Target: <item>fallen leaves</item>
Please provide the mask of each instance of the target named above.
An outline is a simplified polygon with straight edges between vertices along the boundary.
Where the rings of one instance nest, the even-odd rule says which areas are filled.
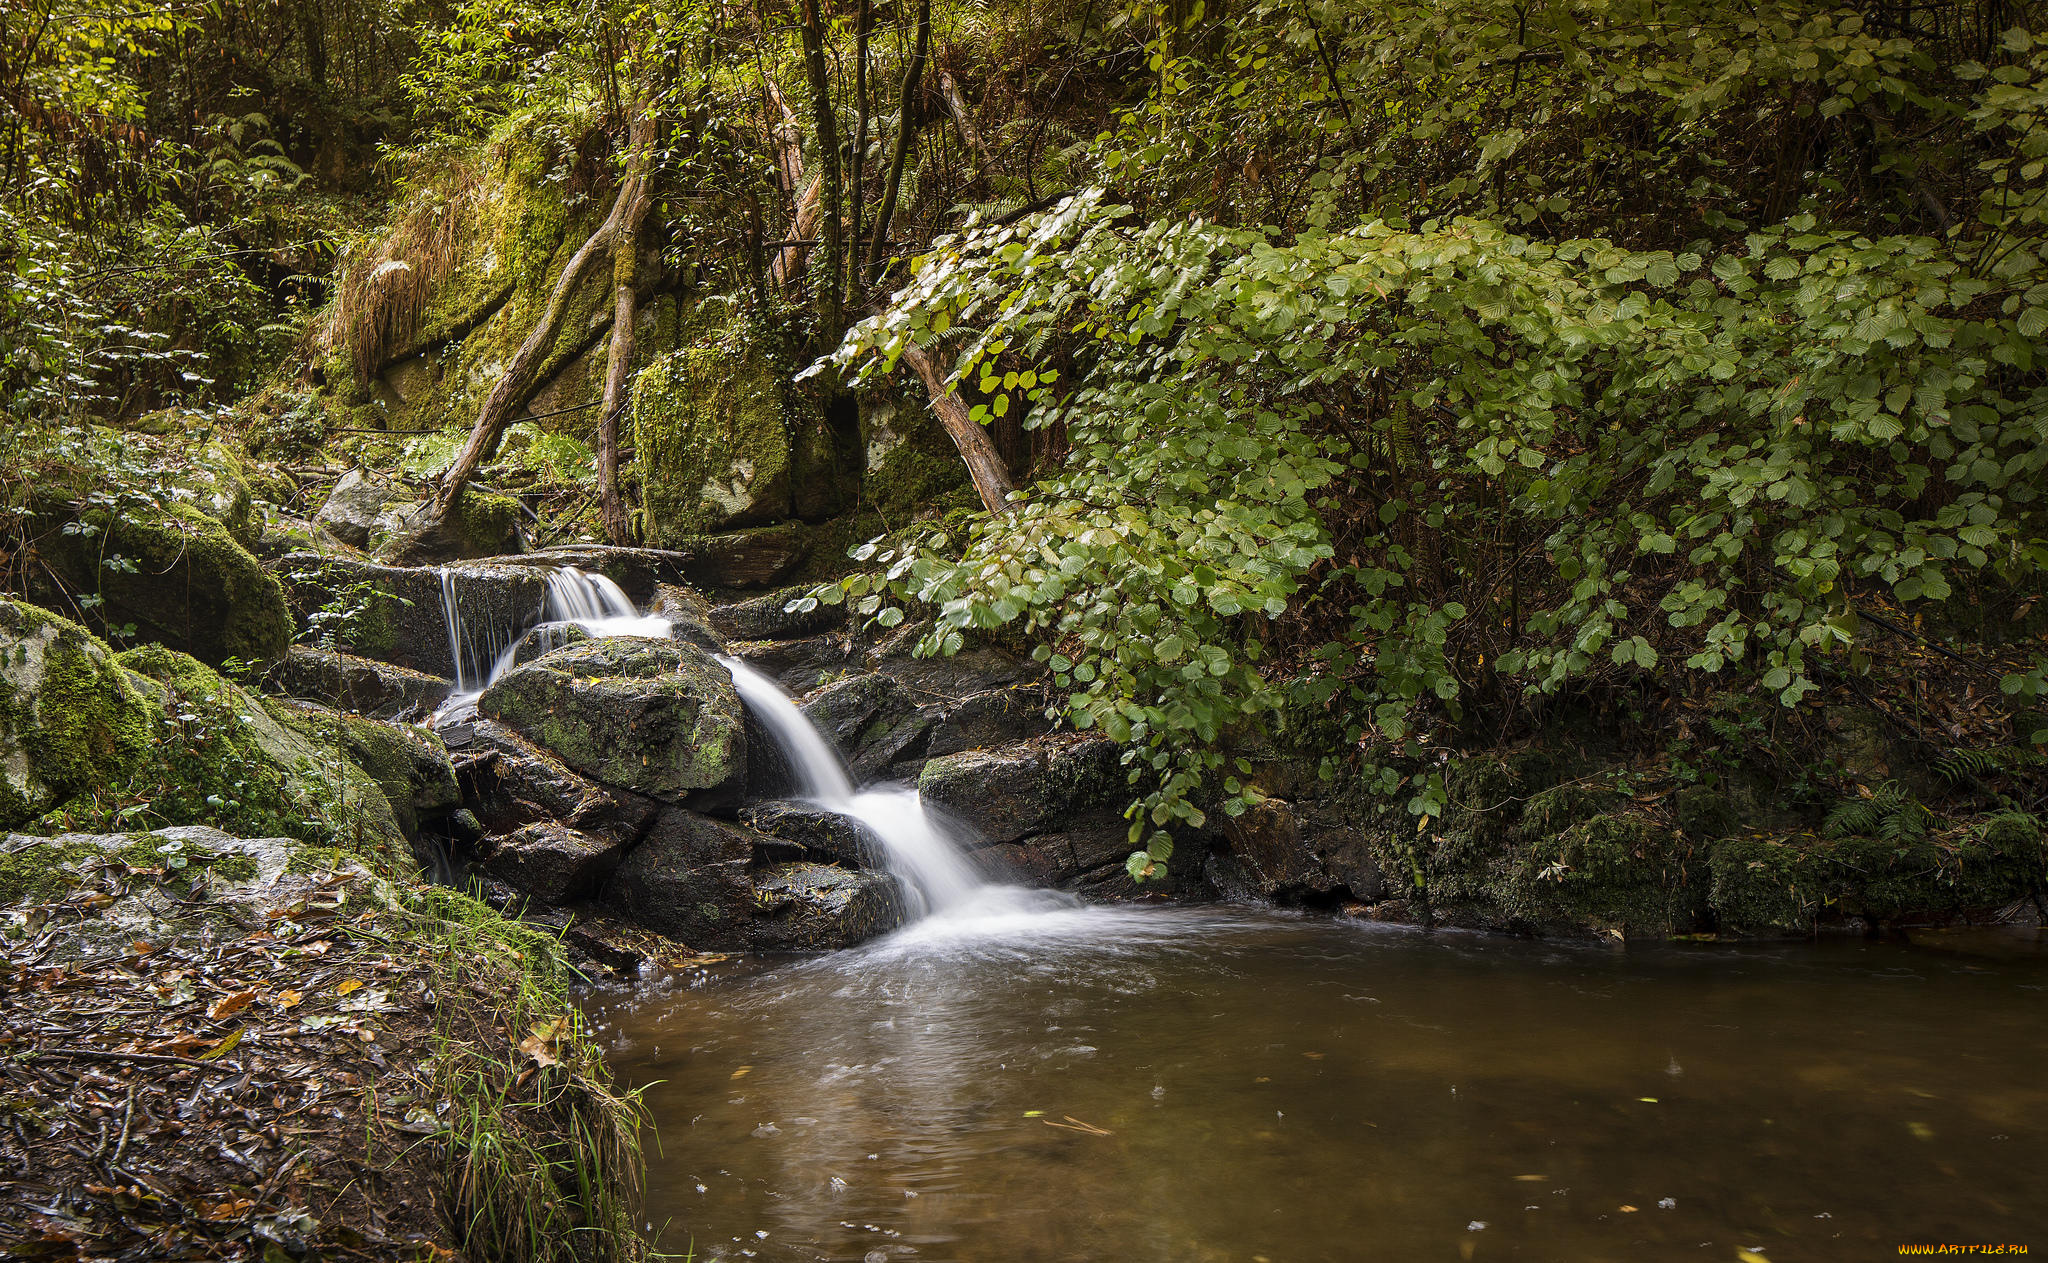
[[[224,996],[207,1009],[208,1018],[218,1021],[237,1014],[256,999],[257,993],[255,989],[247,989]]]

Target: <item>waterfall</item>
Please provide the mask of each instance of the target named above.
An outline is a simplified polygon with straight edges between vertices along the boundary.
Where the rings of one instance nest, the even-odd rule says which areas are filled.
[[[802,796],[823,809],[858,820],[880,844],[888,869],[903,882],[911,916],[971,917],[980,922],[996,916],[1072,906],[1072,900],[1049,892],[990,884],[945,827],[928,814],[915,789],[892,785],[856,788],[836,749],[774,682],[738,659],[721,656],[741,697],[786,756],[798,780]]]
[[[472,707],[477,697],[512,666],[525,636],[535,631],[543,632],[543,647],[551,649],[567,644],[567,628],[579,627],[594,637],[637,636],[666,639],[671,634],[672,620],[640,614],[618,584],[602,574],[590,574],[573,567],[560,567],[547,572],[545,597],[540,619],[530,624],[473,626],[464,617],[456,581],[457,572],[444,568],[439,572],[444,615],[455,672],[454,689],[433,718],[437,721]]]
[[[514,648],[527,627],[492,623],[488,619],[475,624],[465,618],[455,570],[443,568],[438,572],[444,617],[454,674],[454,696],[472,698],[484,689],[500,670],[504,659]]]

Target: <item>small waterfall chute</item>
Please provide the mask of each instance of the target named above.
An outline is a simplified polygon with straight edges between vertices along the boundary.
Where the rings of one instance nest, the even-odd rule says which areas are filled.
[[[604,575],[587,573],[574,567],[559,567],[547,572],[545,597],[538,619],[517,624],[470,618],[464,611],[457,571],[443,568],[440,573],[443,608],[455,670],[455,688],[434,717],[437,722],[472,708],[477,697],[514,664],[523,640],[534,631],[543,632],[543,645],[552,649],[567,643],[566,628],[578,626],[594,638],[629,636],[668,638],[673,622],[663,617],[641,614],[617,583]]]
[[[859,821],[879,844],[888,869],[903,883],[910,916],[954,919],[978,923],[1075,906],[1073,898],[1052,892],[991,883],[949,830],[929,813],[914,789],[892,784],[857,788],[836,748],[773,681],[738,659],[721,656],[742,698],[786,757],[804,798],[822,809]]]

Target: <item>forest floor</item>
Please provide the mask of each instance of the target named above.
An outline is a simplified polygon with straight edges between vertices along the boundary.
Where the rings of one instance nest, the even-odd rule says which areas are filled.
[[[91,871],[85,884],[27,912],[29,933],[0,964],[0,1237],[8,1257],[29,1259],[420,1258],[449,1256],[450,1103],[436,1076],[451,1047],[465,1043],[508,1065],[550,1065],[550,1033],[540,1031],[515,1048],[505,1029],[505,996],[475,978],[451,978],[444,954],[423,949],[416,917],[353,895],[350,876],[338,872],[300,884],[289,902],[237,920],[205,904],[203,889],[168,901],[161,871],[112,862]],[[172,916],[117,915],[146,903]]]

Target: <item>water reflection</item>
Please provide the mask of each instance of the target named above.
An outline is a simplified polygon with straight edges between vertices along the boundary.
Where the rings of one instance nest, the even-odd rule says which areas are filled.
[[[650,1198],[671,1247],[715,1259],[1222,1260],[1731,1258],[1747,1247],[1784,1260],[1893,1256],[1900,1241],[2048,1241],[2048,1198],[2029,1156],[2048,1136],[2041,954],[1875,944],[1625,952],[1409,933],[1227,910],[1062,908],[1030,915],[936,917],[856,953],[733,967],[725,975],[592,999],[626,1077],[645,1084],[662,1132]]]

